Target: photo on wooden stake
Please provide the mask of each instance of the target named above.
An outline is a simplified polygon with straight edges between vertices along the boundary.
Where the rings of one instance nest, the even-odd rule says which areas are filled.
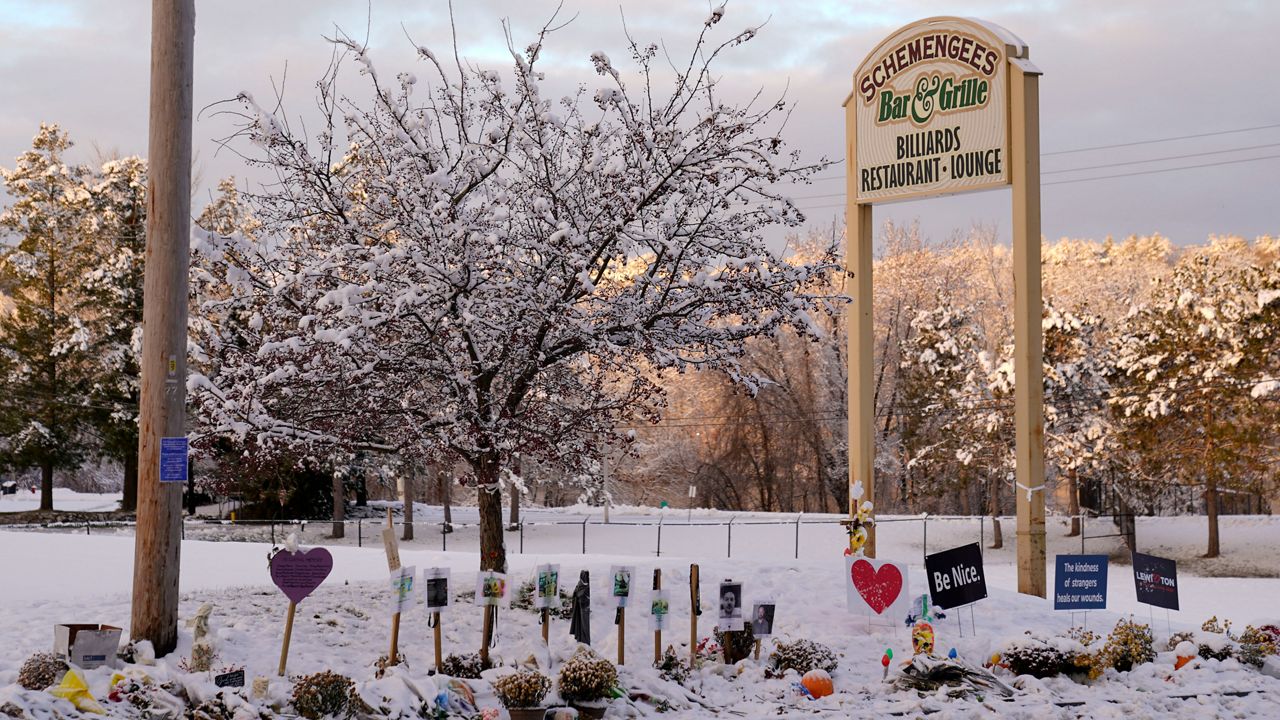
[[[654,631],[668,630],[670,609],[670,599],[666,590],[659,589],[652,592],[650,606],[650,629]]]
[[[720,583],[719,596],[719,613],[718,618],[720,631],[740,631],[744,629],[742,583],[728,580]]]
[[[446,567],[434,567],[424,569],[423,578],[425,590],[426,608],[427,612],[440,612],[444,610],[450,605],[449,586],[450,569]]]
[[[626,607],[631,594],[632,582],[635,570],[634,566],[612,566],[610,573],[610,595],[615,601],[616,607]]]
[[[507,601],[507,580],[505,574],[491,571],[483,571],[478,574],[475,598],[475,604],[480,605],[505,606]]]
[[[560,608],[559,591],[559,572],[560,566],[556,564],[537,565],[536,572],[536,579],[534,601],[534,607],[540,609],[548,608],[555,609]]]
[[[753,633],[756,638],[766,637],[773,635],[773,630],[776,605],[774,600],[770,599],[756,601],[753,605],[751,618]]]
[[[392,613],[402,613],[408,611],[416,603],[416,568],[412,566],[406,566],[391,573],[390,584],[392,592]]]

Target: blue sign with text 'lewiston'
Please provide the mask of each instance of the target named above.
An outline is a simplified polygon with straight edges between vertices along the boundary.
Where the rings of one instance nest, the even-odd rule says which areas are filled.
[[[1054,609],[1074,611],[1105,609],[1108,567],[1108,555],[1056,555],[1056,564],[1054,598]]]

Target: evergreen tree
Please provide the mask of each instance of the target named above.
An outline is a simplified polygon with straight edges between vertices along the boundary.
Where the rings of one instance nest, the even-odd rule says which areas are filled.
[[[84,453],[82,433],[90,416],[89,392],[94,383],[93,332],[87,321],[99,311],[95,299],[79,291],[81,282],[94,271],[97,260],[93,245],[94,229],[90,220],[93,201],[86,168],[66,164],[63,157],[72,142],[57,125],[42,125],[30,149],[18,158],[14,168],[0,171],[11,204],[0,213],[0,230],[11,244],[0,259],[0,278],[11,294],[12,309],[0,317],[0,429],[2,461],[9,467],[41,469],[41,510],[51,510],[54,470],[78,467]]]
[[[99,438],[98,448],[102,454],[120,463],[124,470],[122,510],[131,511],[136,508],[138,463],[138,411],[140,392],[141,325],[143,304],[143,278],[145,247],[147,165],[138,156],[106,161],[94,180],[92,191],[96,267],[85,279],[84,290],[98,306],[92,318],[96,345],[97,377],[93,385],[94,422]]]

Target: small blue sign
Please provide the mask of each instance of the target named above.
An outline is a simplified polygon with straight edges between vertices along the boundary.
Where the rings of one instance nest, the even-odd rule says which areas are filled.
[[[178,482],[185,483],[188,479],[188,437],[162,437],[161,441],[160,456],[160,482]]]
[[[1054,609],[1074,611],[1105,609],[1108,571],[1108,555],[1056,555],[1056,564],[1054,599]]]

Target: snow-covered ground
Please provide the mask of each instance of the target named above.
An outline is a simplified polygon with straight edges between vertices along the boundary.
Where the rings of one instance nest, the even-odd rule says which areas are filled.
[[[94,512],[117,510],[122,496],[119,492],[111,493],[82,493],[63,488],[53,488],[53,501],[55,510]],[[35,510],[39,507],[40,497],[38,491],[34,493],[24,486],[15,495],[0,495],[0,513]]]
[[[834,697],[815,702],[794,698],[788,680],[768,680],[752,660],[741,671],[707,668],[687,685],[696,693],[691,701],[648,669],[654,643],[641,602],[629,612],[624,684],[672,699],[679,717],[733,716],[772,717],[812,712],[833,717],[931,712],[966,717],[996,713],[1016,717],[1280,717],[1280,681],[1229,660],[1174,672],[1170,653],[1123,676],[1110,674],[1088,687],[1066,679],[1024,680],[1016,702],[947,701],[889,690],[881,681],[880,657],[889,646],[900,659],[910,656],[906,626],[876,627],[845,610],[841,530],[838,526],[802,525],[801,558],[794,560],[794,527],[735,524],[733,558],[727,559],[725,525],[678,526],[689,517],[682,511],[667,511],[661,558],[653,556],[653,527],[618,525],[589,527],[591,554],[581,554],[579,527],[549,524],[542,542],[556,552],[539,551],[526,527],[526,553],[510,556],[514,579],[528,578],[538,563],[557,562],[569,587],[583,568],[593,573],[593,644],[605,657],[615,657],[617,637],[603,585],[611,564],[635,564],[643,588],[655,567],[663,569],[663,584],[673,601],[671,626],[663,639],[679,649],[688,644],[688,563],[701,563],[704,606],[713,607],[714,584],[726,576],[742,582],[747,599],[773,597],[778,603],[776,630],[779,638],[808,638],[829,644],[841,654]],[[128,627],[133,543],[131,536],[0,532],[0,560],[7,581],[0,586],[0,688],[12,684],[21,661],[33,651],[49,649],[55,622],[100,622]],[[269,582],[266,543],[194,541],[190,526],[183,550],[181,617],[188,618],[202,602],[215,603],[212,625],[221,663],[245,665],[249,675],[273,676],[287,602]],[[300,609],[289,664],[291,674],[334,669],[361,681],[372,677],[375,658],[387,651],[389,621],[385,555],[370,543],[364,547],[334,546],[334,574]],[[1105,633],[1123,613],[1152,623],[1159,647],[1170,630],[1195,629],[1210,615],[1231,618],[1238,627],[1275,618],[1276,577],[1207,577],[1184,569],[1179,576],[1182,610],[1169,616],[1134,602],[1131,568],[1113,563],[1109,580],[1109,611],[1089,613],[1087,626]],[[939,646],[978,663],[1004,640],[1030,630],[1061,633],[1073,619],[1051,609],[1051,602],[1016,594],[1012,523],[1006,523],[1006,550],[985,552],[990,597],[973,607],[974,633],[965,609],[938,623]],[[1270,518],[1224,518],[1223,545],[1230,557],[1275,576],[1280,525]],[[1146,519],[1139,525],[1139,543],[1152,553],[1191,557],[1203,539],[1203,521],[1195,518]],[[909,563],[912,592],[925,592],[920,522],[882,523],[879,556]],[[535,614],[511,608],[500,612],[495,656],[509,662],[539,654],[540,637]],[[401,546],[404,565],[452,567],[454,591],[474,586],[475,552],[431,549],[439,535]],[[409,659],[408,674],[424,684],[432,661],[430,634],[421,608],[404,617],[400,647]],[[445,652],[475,652],[480,644],[480,609],[464,602],[447,613],[444,628]],[[977,521],[929,521],[930,551],[977,540]],[[553,622],[551,650],[558,663],[573,650],[567,620]],[[1079,539],[1065,537],[1062,523],[1050,522],[1050,552],[1079,552]],[[570,520],[597,509],[525,512],[528,521]],[[617,524],[652,514],[642,509],[615,509],[610,519]],[[1085,541],[1089,552],[1112,552],[1112,538]],[[190,630],[183,626],[178,656],[190,652]],[[110,673],[91,670],[89,679],[102,690]],[[701,511],[692,520],[708,522],[726,515]],[[450,536],[450,547],[467,547],[461,531]],[[704,636],[714,622],[709,611],[699,625]],[[415,513],[429,522],[432,510],[422,505]],[[454,521],[467,523],[468,513],[459,507]],[[0,704],[15,690],[0,690]],[[1098,535],[1111,531],[1099,522]]]

